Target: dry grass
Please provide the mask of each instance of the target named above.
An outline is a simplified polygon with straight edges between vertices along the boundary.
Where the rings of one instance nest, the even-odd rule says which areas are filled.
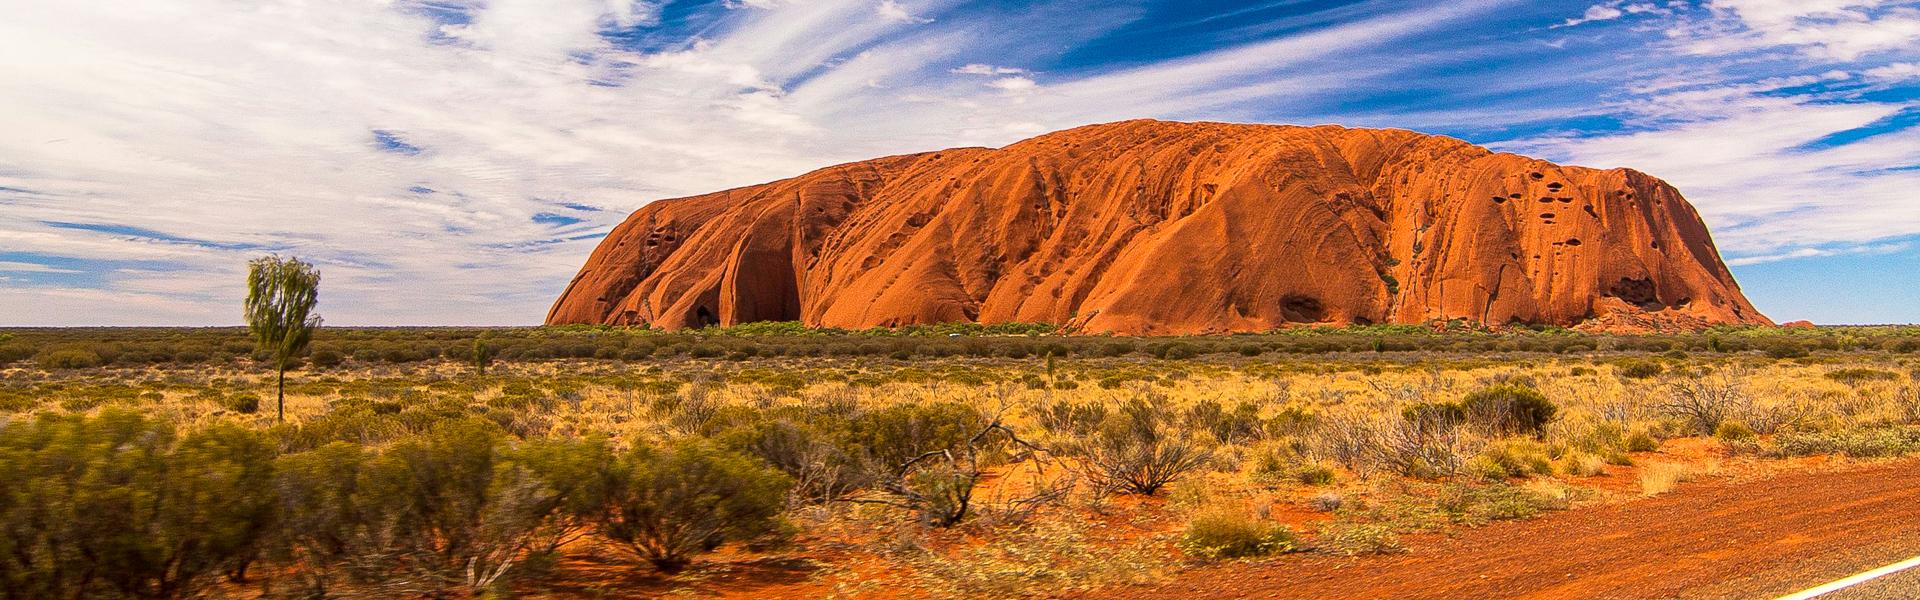
[[[1058,592],[1156,580],[1179,567],[1173,539],[1192,515],[1224,505],[1271,508],[1275,520],[1304,532],[1301,547],[1343,554],[1398,551],[1397,535],[1407,530],[1530,515],[1604,495],[1664,496],[1691,479],[1709,475],[1728,454],[1652,452],[1649,447],[1705,438],[1723,422],[1739,422],[1756,432],[1745,460],[1867,446],[1849,433],[1915,425],[1914,360],[1870,353],[1780,361],[1755,355],[1635,359],[1661,364],[1660,375],[1623,378],[1608,356],[1520,356],[1493,360],[1467,355],[1422,354],[1398,356],[1215,356],[1170,362],[1136,357],[1067,359],[790,357],[736,361],[703,360],[505,362],[480,378],[458,363],[429,362],[295,373],[287,402],[288,421],[309,427],[328,422],[354,403],[385,403],[405,415],[437,403],[488,416],[523,437],[603,435],[615,440],[659,441],[717,431],[743,416],[780,409],[843,406],[867,409],[957,401],[1000,416],[1011,429],[1051,450],[1085,438],[1052,409],[1070,405],[1111,414],[1123,401],[1151,396],[1165,402],[1178,428],[1211,451],[1208,463],[1145,501],[1069,480],[1072,493],[1038,507],[1019,504],[1036,479],[1009,474],[1032,465],[1006,452],[981,486],[979,516],[954,531],[901,534],[899,514],[870,506],[858,511],[804,507],[795,512],[804,532],[788,553],[810,556],[832,548],[853,581],[888,581],[937,596],[1007,596],[1041,589]],[[190,428],[221,422],[269,428],[273,407],[264,373],[232,365],[188,368],[109,368],[56,372],[14,368],[0,387],[0,423],[36,413],[89,412],[107,406],[131,406]],[[1409,426],[1409,405],[1456,403],[1477,389],[1508,383],[1537,387],[1559,410],[1540,435],[1507,436],[1465,425],[1430,430]],[[262,395],[259,413],[237,414],[222,399],[237,392]],[[1499,492],[1433,492],[1403,483],[1442,480]],[[888,586],[860,584],[854,593],[886,592]],[[1072,478],[1075,468],[1047,470],[1048,477]],[[1780,451],[1776,438],[1799,444]]]

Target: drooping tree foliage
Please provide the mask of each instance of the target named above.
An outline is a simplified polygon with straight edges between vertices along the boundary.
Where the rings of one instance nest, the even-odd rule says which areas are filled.
[[[296,258],[270,255],[251,261],[248,279],[248,294],[245,304],[247,321],[258,350],[267,354],[278,374],[278,420],[284,420],[285,373],[304,350],[321,322],[321,318],[311,313],[317,303],[320,274],[312,265]]]

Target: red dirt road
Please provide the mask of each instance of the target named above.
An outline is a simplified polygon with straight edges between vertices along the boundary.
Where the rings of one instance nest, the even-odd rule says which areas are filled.
[[[1688,484],[1671,495],[1608,506],[1580,508],[1531,520],[1407,539],[1409,554],[1365,557],[1290,556],[1259,563],[1229,563],[1192,571],[1159,589],[1111,589],[1102,595],[1139,598],[1771,598],[1920,554],[1920,461],[1904,460],[1842,470],[1782,475],[1758,481]]]

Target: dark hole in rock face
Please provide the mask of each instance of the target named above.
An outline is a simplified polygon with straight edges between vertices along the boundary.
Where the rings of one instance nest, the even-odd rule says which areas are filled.
[[[1499,204],[1504,204],[1508,199],[1504,197],[1496,196],[1492,198],[1494,203]]]
[[[1570,197],[1561,197],[1557,200],[1562,203],[1571,203],[1574,199]]]
[[[1555,213],[1541,213],[1540,216],[1541,219],[1548,220],[1554,219],[1556,217]]]
[[[719,320],[715,314],[708,308],[704,306],[699,306],[696,311],[696,317],[699,326],[703,327],[715,325],[719,325]]]
[[[1534,180],[1539,180],[1544,179],[1544,174],[1537,172],[1533,172],[1529,174],[1530,178]]]
[[[1289,322],[1319,322],[1324,320],[1326,316],[1325,307],[1318,298],[1296,294],[1283,297],[1281,303],[1282,317]]]
[[[1523,198],[1523,195],[1520,193],[1513,193],[1509,194],[1508,198],[1517,200]]]
[[[1563,188],[1563,184],[1558,182],[1555,182],[1547,184],[1547,188],[1549,191],[1558,192]]]
[[[1565,245],[1570,246],[1581,246],[1583,242],[1579,239],[1574,238],[1566,240]]]
[[[1651,279],[1643,278],[1623,278],[1609,289],[1609,295],[1613,296],[1646,310],[1658,310],[1664,307],[1658,298],[1656,286]]]
[[[1554,198],[1550,197],[1541,197],[1538,202],[1545,204],[1554,202]]]
[[[1369,326],[1374,324],[1373,320],[1366,317],[1357,316],[1352,319],[1353,324],[1357,326]]]
[[[1593,206],[1589,204],[1584,206],[1583,209],[1586,213],[1593,217],[1598,218],[1597,212]]]

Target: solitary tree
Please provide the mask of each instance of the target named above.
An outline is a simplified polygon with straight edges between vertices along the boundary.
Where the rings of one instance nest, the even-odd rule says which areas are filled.
[[[259,350],[268,354],[278,374],[278,420],[284,421],[284,395],[285,373],[305,348],[321,322],[320,316],[310,314],[317,302],[320,274],[312,265],[295,258],[281,258],[275,254],[251,261],[245,310],[249,327]]]

